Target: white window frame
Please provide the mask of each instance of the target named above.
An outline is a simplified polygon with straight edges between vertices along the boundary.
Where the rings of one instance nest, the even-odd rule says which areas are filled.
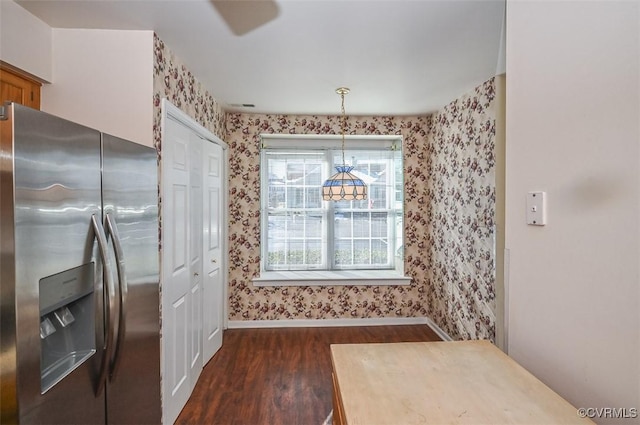
[[[411,281],[410,277],[404,276],[404,261],[394,261],[394,269],[385,269],[363,270],[356,269],[332,270],[265,271],[266,232],[261,232],[261,272],[259,277],[253,279],[254,286],[307,286],[330,285],[409,285]],[[287,135],[261,134],[261,165],[264,159],[262,150],[303,146],[310,149],[340,149],[342,142],[341,135]],[[387,149],[402,150],[402,136],[398,135],[380,136],[376,135],[368,136],[358,136],[350,135],[345,137],[346,150],[359,149]],[[268,212],[261,209],[261,229],[268,225]],[[261,196],[263,200],[268,195],[268,184],[261,184]],[[403,245],[404,240],[403,227],[399,230],[401,234],[393,237],[400,240],[398,247]],[[261,168],[261,182],[268,180],[268,170]]]

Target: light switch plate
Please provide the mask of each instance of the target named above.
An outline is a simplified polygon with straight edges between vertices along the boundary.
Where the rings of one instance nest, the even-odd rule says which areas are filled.
[[[527,195],[527,213],[526,211],[527,224],[531,225],[542,226],[547,225],[546,204],[546,192],[536,191],[534,192],[529,192]]]

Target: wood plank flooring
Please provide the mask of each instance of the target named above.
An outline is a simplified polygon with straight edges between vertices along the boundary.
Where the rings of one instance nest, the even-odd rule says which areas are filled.
[[[396,342],[439,341],[439,337],[426,325],[307,328],[235,329],[225,331],[223,347],[205,367],[189,400],[175,424],[206,425],[321,425],[332,408],[332,396],[330,344]]]

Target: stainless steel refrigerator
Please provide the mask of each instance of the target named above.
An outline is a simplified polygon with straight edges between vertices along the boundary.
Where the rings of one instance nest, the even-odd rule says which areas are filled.
[[[157,159],[155,150],[10,102],[0,108],[0,321],[1,423],[45,424],[157,424],[161,421],[158,225]]]

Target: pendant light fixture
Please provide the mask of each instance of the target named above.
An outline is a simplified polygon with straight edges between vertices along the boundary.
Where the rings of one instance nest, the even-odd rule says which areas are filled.
[[[363,180],[352,174],[353,166],[348,166],[345,161],[345,146],[346,116],[344,102],[344,96],[350,92],[350,88],[341,87],[335,90],[341,97],[341,114],[342,154],[342,165],[335,167],[338,172],[325,181],[322,187],[322,196],[323,200],[328,201],[355,200],[363,200],[367,198],[367,187]]]

